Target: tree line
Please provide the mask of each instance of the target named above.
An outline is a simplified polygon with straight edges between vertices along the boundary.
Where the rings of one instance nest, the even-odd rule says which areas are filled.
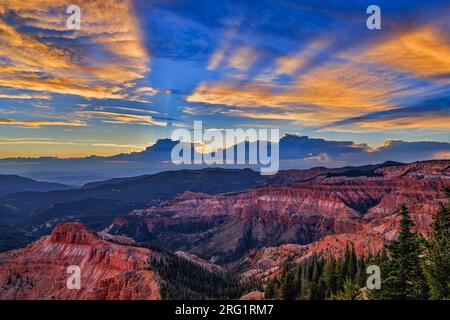
[[[254,287],[253,283],[242,283],[236,275],[225,271],[221,272],[216,272],[210,271],[197,264],[183,258],[156,245],[148,244],[145,247],[161,254],[150,257],[150,261],[151,270],[157,271],[161,277],[161,294],[163,299],[172,300],[187,300],[224,299],[237,299]]]
[[[427,239],[420,235],[405,206],[400,207],[399,214],[401,216],[399,233],[397,239],[386,245],[382,251],[374,255],[364,256],[357,256],[353,247],[348,243],[342,258],[325,258],[315,255],[300,263],[296,263],[288,260],[282,267],[281,274],[265,282],[265,299],[282,299],[287,300],[294,299],[317,300],[328,299],[345,300],[368,299],[450,299],[450,201],[448,205],[443,205],[433,219]],[[368,265],[378,265],[381,271],[381,288],[369,290],[366,285],[368,275],[366,271]],[[450,188],[445,188],[446,197],[450,200]]]

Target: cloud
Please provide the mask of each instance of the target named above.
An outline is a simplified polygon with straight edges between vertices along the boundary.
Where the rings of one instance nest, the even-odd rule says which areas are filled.
[[[34,99],[38,99],[49,100],[52,98],[48,95],[44,94],[28,94],[24,93],[12,94],[4,94],[0,93],[0,99],[20,99],[18,100],[27,99],[27,100]]]
[[[225,57],[225,50],[223,49],[219,49],[215,51],[214,51],[209,60],[207,68],[209,70],[213,70],[217,69]]]
[[[321,166],[325,165],[329,167],[373,164],[389,161],[409,162],[434,159],[447,159],[450,152],[450,143],[425,141],[410,142],[397,140],[388,140],[376,147],[372,148],[365,144],[359,144],[352,141],[337,141],[294,135],[287,135],[280,140],[280,164],[282,168],[305,168],[315,166]]]
[[[374,46],[359,56],[358,60],[384,64],[401,71],[421,77],[440,79],[444,78],[449,84],[450,74],[450,44],[446,34],[448,31],[441,30],[434,26],[429,25],[412,30],[408,30],[395,34],[385,41]]]
[[[153,110],[149,110],[137,108],[124,107],[110,106],[96,106],[95,109],[98,110],[106,110],[104,109],[112,110],[110,109],[115,110],[131,112],[143,113],[152,114],[159,114],[158,112]]]
[[[323,38],[317,38],[312,41],[306,45],[303,49],[296,54],[287,55],[283,55],[277,58],[275,63],[276,67],[275,74],[280,75],[289,75],[291,76],[297,73],[301,67],[305,67],[313,60],[318,56],[330,45],[329,39]]]
[[[152,116],[146,115],[127,114],[104,111],[99,111],[83,110],[76,113],[90,117],[95,117],[99,119],[104,123],[117,124],[138,124],[142,125],[163,126],[167,126],[167,122],[163,121],[155,120]]]
[[[369,110],[373,111],[391,109],[390,100],[407,94],[408,88],[400,81],[376,71],[366,68],[343,63],[331,63],[299,76],[296,83],[285,85],[273,83],[252,83],[220,82],[202,83],[185,99],[190,102],[229,106],[230,107],[242,107],[243,112],[230,109],[230,113],[245,117],[258,118],[268,117],[276,119],[288,119],[306,122],[312,125],[318,125],[340,120],[364,114]],[[268,112],[266,108],[275,109]]]
[[[78,141],[73,141],[59,140],[44,138],[21,138],[19,139],[0,139],[0,145],[58,145],[81,146],[103,147],[114,148],[121,148],[126,149],[141,150],[145,149],[146,145],[127,144],[105,143],[93,143]]]
[[[414,116],[392,111],[390,119],[355,121],[368,113],[387,112],[408,107],[414,101],[438,94],[444,94],[449,91],[445,84],[450,75],[450,46],[443,27],[427,25],[412,25],[399,31],[397,27],[373,41],[362,41],[357,46],[346,38],[350,45],[337,47],[338,38],[320,36],[315,38],[294,53],[278,55],[262,52],[267,61],[264,67],[259,70],[244,73],[253,62],[248,63],[246,59],[236,59],[235,67],[240,70],[239,74],[229,72],[222,74],[222,79],[202,82],[186,97],[186,102],[213,105],[215,109],[199,108],[194,112],[198,115],[203,111],[210,113],[214,109],[220,114],[246,118],[284,120],[308,126],[328,128],[329,124],[342,124],[334,126],[336,131],[359,132],[400,128],[404,129],[421,127],[441,130],[445,128],[448,116],[428,114],[433,110],[425,109],[421,111],[422,118],[414,122]],[[223,62],[222,51],[219,47],[214,54],[220,54],[220,61]],[[238,57],[254,57],[254,54],[239,54]],[[216,60],[213,54],[210,60],[210,64]],[[341,125],[348,119],[355,119],[347,122],[347,126]],[[188,114],[193,110],[185,109]]]
[[[0,125],[17,125],[34,128],[38,128],[44,126],[60,126],[79,127],[86,126],[86,123],[85,123],[81,121],[58,121],[36,120],[24,120],[8,119],[0,118]]]
[[[232,54],[229,59],[229,65],[234,68],[241,70],[246,70],[250,68],[256,60],[258,55],[257,51],[254,48],[247,46],[243,47],[241,47],[236,50]]]
[[[213,52],[210,56],[207,67],[208,70],[214,70],[218,68],[225,60],[227,55],[231,49],[231,45],[236,37],[237,33],[237,28],[239,25],[239,21],[235,20],[228,20],[225,24],[226,29],[221,36],[221,40],[217,48]]]
[[[134,11],[132,1],[126,0],[86,1],[80,4],[82,15],[81,29],[76,31],[68,31],[65,26],[68,15],[66,13],[67,1],[59,0],[52,1],[34,0],[26,1],[4,0],[0,5],[0,62],[0,86],[11,88],[81,96],[86,98],[109,99],[122,99],[133,98],[133,89],[126,85],[144,77],[145,73],[149,71],[149,56],[144,45]]]
[[[140,87],[136,89],[135,92],[140,94],[144,96],[151,96],[155,95],[159,93],[169,94],[170,92],[170,90],[163,90],[157,89],[150,87]]]
[[[277,66],[278,64],[277,68],[276,73],[279,74],[293,75],[302,65],[305,61],[300,58],[295,56],[281,56],[276,60]]]
[[[323,131],[338,131],[371,132],[390,130],[403,130],[407,129],[428,130],[441,130],[445,131],[449,129],[450,117],[450,99],[446,97],[428,100],[413,106],[400,107],[395,109],[369,113],[362,116],[347,119],[319,128]]]

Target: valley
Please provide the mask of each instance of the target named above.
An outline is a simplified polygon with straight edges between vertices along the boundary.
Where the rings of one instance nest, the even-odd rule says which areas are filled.
[[[443,189],[450,185],[450,160],[436,160],[407,164],[389,163],[373,166],[333,169],[319,168],[285,171],[271,177],[263,177],[251,170],[206,169],[195,171],[184,170],[102,182],[71,190],[14,193],[2,198],[0,204],[22,212],[22,220],[12,226],[27,237],[29,242],[41,237],[24,248],[0,253],[0,296],[5,299],[136,299],[231,297],[258,296],[261,285],[281,274],[285,265],[306,263],[312,259],[342,259],[350,246],[357,257],[373,257],[380,253],[385,245],[398,237],[400,217],[397,213],[401,205],[406,205],[418,231],[426,238],[435,213],[447,202]],[[79,265],[86,271],[88,286],[81,292],[67,291],[63,284],[66,278],[65,268],[69,265]],[[23,240],[16,247],[26,246]],[[193,277],[200,274],[203,280]]]

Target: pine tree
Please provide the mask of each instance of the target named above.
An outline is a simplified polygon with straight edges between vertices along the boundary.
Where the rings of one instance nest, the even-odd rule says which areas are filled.
[[[323,281],[325,285],[326,289],[326,296],[329,297],[336,291],[336,273],[335,271],[336,267],[336,263],[334,259],[330,258],[325,264],[323,270]]]
[[[409,217],[406,207],[402,206],[400,210],[401,219],[400,224],[400,230],[398,238],[390,244],[387,248],[390,259],[387,266],[387,276],[382,286],[382,290],[381,297],[387,299],[423,299],[427,297],[427,285],[421,267],[420,257],[422,253],[422,246],[420,236],[410,230],[414,227],[414,223]]]
[[[331,297],[335,300],[356,300],[360,299],[360,289],[356,282],[349,278],[347,278],[344,282],[343,287],[344,288],[335,294]]]
[[[266,282],[265,295],[264,293],[265,299],[271,299],[275,298],[276,292],[275,283],[273,279],[271,279]]]
[[[281,286],[281,298],[284,300],[292,300],[295,298],[296,290],[294,279],[292,272],[289,272],[289,266],[285,266],[282,273],[281,278],[282,279]]]
[[[358,285],[358,286],[363,287],[365,286],[366,278],[366,265],[364,256],[362,256],[357,262],[357,271],[355,276],[355,280]]]
[[[442,206],[439,212],[434,218],[429,235],[429,239],[425,247],[423,266],[424,273],[430,289],[429,292],[430,299],[450,299],[450,216],[450,203],[446,206]],[[450,200],[450,187],[445,190],[448,199]]]

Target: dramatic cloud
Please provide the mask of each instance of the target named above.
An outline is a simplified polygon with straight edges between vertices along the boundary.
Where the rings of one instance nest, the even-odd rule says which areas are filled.
[[[170,135],[170,130],[180,125],[190,128],[194,120],[203,120],[205,128],[280,128],[281,133],[300,132],[304,135],[350,141],[345,147],[355,158],[342,156],[325,148],[299,159],[288,159],[289,163],[344,165],[353,161],[379,161],[371,147],[389,139],[449,141],[450,47],[449,3],[445,1],[393,0],[382,4],[382,30],[368,30],[365,25],[367,4],[345,1],[322,3],[310,0],[294,1],[265,1],[263,5],[254,1],[191,1],[97,0],[69,3],[64,0],[2,0],[0,4],[0,105],[0,137],[29,137],[30,132],[46,139],[74,141],[102,138],[96,146],[46,145],[32,144],[34,151],[22,150],[24,145],[1,144],[0,154],[55,155],[115,154],[115,144],[124,146],[123,151],[136,150],[133,146],[142,145]],[[67,7],[72,4],[81,6],[81,30],[67,30]],[[448,154],[437,147],[428,157]],[[357,146],[352,141],[368,143]]]
[[[375,46],[359,57],[360,60],[367,61],[379,62],[408,73],[421,77],[427,77],[439,79],[445,78],[448,84],[450,77],[450,44],[448,41],[448,30],[441,30],[432,26],[428,26],[413,30],[408,30],[399,34],[395,34],[392,38]]]
[[[0,125],[16,125],[28,127],[37,128],[44,126],[62,126],[77,127],[81,127],[86,125],[86,123],[79,121],[58,121],[36,120],[24,120],[6,119],[0,118]]]
[[[449,90],[445,83],[450,76],[450,47],[449,40],[445,33],[446,25],[438,27],[427,25],[389,33],[382,38],[347,49],[342,48],[334,53],[331,49],[332,39],[320,37],[311,41],[295,54],[275,56],[268,67],[258,71],[250,70],[247,75],[228,73],[223,74],[224,80],[202,82],[186,98],[186,102],[215,105],[220,114],[259,119],[287,120],[307,126],[326,126],[330,130],[353,132],[399,128],[403,129],[410,128],[448,129],[448,114],[436,113],[430,108],[421,110],[421,119],[415,119],[413,113],[391,112],[389,118],[373,119],[363,118],[366,114],[378,112],[387,112],[408,107],[410,101],[437,94],[446,95]],[[241,71],[247,70],[252,64],[255,53],[238,53],[234,66]],[[223,60],[223,50],[218,49],[211,58],[209,67]],[[327,126],[333,123],[346,123],[346,126]],[[430,84],[430,79],[438,81]],[[223,107],[231,107],[226,111]],[[421,83],[419,77],[424,77]]]
[[[147,125],[162,126],[166,126],[167,122],[155,120],[152,116],[146,115],[141,115],[120,113],[103,111],[92,111],[84,110],[77,113],[82,115],[98,117],[101,121],[105,123],[116,124],[136,124]]]
[[[249,69],[256,60],[257,56],[257,53],[253,48],[249,47],[241,47],[236,50],[231,56],[229,60],[229,65],[237,69],[244,70],[245,70]]]
[[[49,100],[52,98],[48,95],[44,94],[28,94],[24,93],[10,94],[6,94],[0,93],[0,98],[3,99],[17,99],[21,100],[24,99],[28,100],[33,99],[38,99]]]
[[[252,111],[247,110],[240,114],[244,117],[268,117],[276,119],[288,119],[300,121],[306,121],[311,125],[318,125],[351,117],[364,114],[368,111],[391,109],[390,100],[406,94],[407,88],[402,82],[381,74],[372,70],[347,64],[333,63],[313,70],[299,77],[295,83],[288,85],[284,85],[260,83],[243,83],[225,82],[203,83],[197,87],[194,91],[186,100],[191,102],[249,108],[256,109]],[[262,108],[277,109],[268,112]]]
[[[425,101],[417,105],[409,107],[405,107],[384,111],[369,113],[359,117],[350,118],[321,128],[322,131],[340,131],[373,132],[377,131],[413,129],[424,130],[437,130],[448,131],[450,122],[450,99],[446,98]]]
[[[66,11],[68,4],[63,0],[52,1],[34,0],[26,1],[4,0],[0,5],[0,29],[0,86],[18,89],[23,89],[55,93],[77,95],[88,98],[136,99],[133,89],[126,85],[144,77],[148,70],[149,57],[142,40],[131,1],[108,0],[104,1],[87,1],[80,4],[82,12],[82,24],[80,30],[70,31],[65,28],[67,16]],[[22,25],[28,25],[27,32],[23,31]]]

